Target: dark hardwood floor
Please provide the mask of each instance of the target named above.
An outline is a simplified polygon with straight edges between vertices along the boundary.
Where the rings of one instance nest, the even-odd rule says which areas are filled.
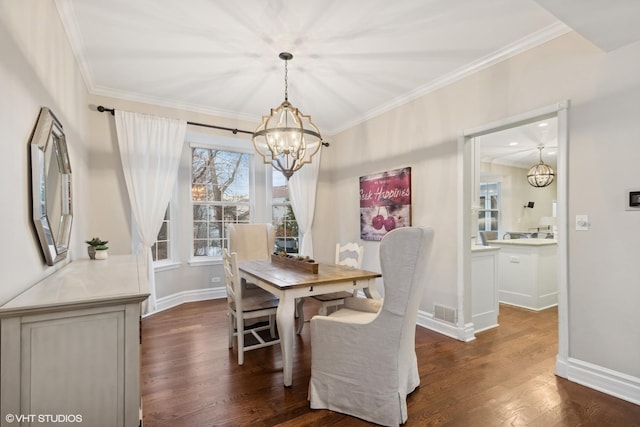
[[[407,426],[578,426],[640,426],[640,406],[610,396],[555,376],[553,372],[557,347],[557,310],[551,309],[538,313],[507,306],[500,306],[500,327],[478,334],[476,341],[464,343],[418,327],[416,333],[416,346],[422,385],[407,398],[409,417]],[[282,365],[279,345],[245,353],[245,365],[237,366],[237,351],[227,349],[226,299],[183,304],[142,320],[142,396],[145,427],[262,426],[364,426],[370,424],[358,419],[325,410],[310,410],[307,395],[311,359],[309,327],[305,325],[302,335],[296,337],[292,388],[285,388],[282,383]],[[318,305],[310,300],[304,305],[307,318],[317,312]]]

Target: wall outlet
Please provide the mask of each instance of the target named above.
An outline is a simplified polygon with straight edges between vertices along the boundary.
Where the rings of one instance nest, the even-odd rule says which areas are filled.
[[[588,215],[576,215],[575,220],[575,229],[578,231],[588,231],[590,226],[589,221]]]
[[[211,280],[212,283],[219,283],[221,282],[221,278],[219,277],[212,277]]]

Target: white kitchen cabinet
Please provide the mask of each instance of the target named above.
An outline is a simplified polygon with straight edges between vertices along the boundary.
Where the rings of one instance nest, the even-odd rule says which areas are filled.
[[[557,241],[549,239],[513,239],[491,241],[489,245],[500,247],[499,261],[500,265],[498,281],[499,302],[534,310],[540,310],[557,305],[558,299],[557,276]]]
[[[499,248],[488,246],[474,246],[472,248],[472,258],[471,275],[472,279],[471,294],[471,302],[472,320],[474,327],[474,332],[478,332],[498,326],[499,305],[498,300],[498,289],[497,282],[498,278]]]
[[[107,260],[80,260],[74,261],[0,307],[0,363],[1,375],[0,398],[1,426],[83,425],[113,427],[139,426],[140,420],[140,304],[148,297],[145,265],[133,256],[112,256]],[[7,418],[7,414],[22,418],[23,423]]]

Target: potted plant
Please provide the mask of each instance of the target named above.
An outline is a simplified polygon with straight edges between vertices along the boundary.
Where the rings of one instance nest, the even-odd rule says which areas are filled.
[[[94,237],[90,240],[85,241],[88,245],[88,252],[90,259],[107,259],[107,252],[105,251],[109,248],[105,245],[109,242],[107,241],[103,241],[98,237]],[[97,251],[100,251],[100,258],[96,258]]]

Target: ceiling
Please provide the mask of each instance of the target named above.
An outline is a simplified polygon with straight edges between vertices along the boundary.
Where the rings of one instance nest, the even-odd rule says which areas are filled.
[[[481,136],[476,138],[479,149],[480,162],[504,165],[528,169],[535,164],[540,163],[540,157],[542,153],[542,161],[555,169],[557,165],[557,119],[555,117]],[[541,153],[539,147],[543,148]]]
[[[640,16],[640,2],[636,0],[565,0],[561,2],[549,0],[304,0],[189,0],[55,0],[89,92],[95,94],[207,113],[259,123],[261,117],[284,100],[284,63],[277,55],[284,50],[295,56],[288,64],[288,90],[290,103],[312,116],[324,135],[331,135],[497,62],[571,31],[571,26],[606,52],[640,38],[640,26],[616,26],[617,22]],[[606,21],[601,30],[599,21]]]

